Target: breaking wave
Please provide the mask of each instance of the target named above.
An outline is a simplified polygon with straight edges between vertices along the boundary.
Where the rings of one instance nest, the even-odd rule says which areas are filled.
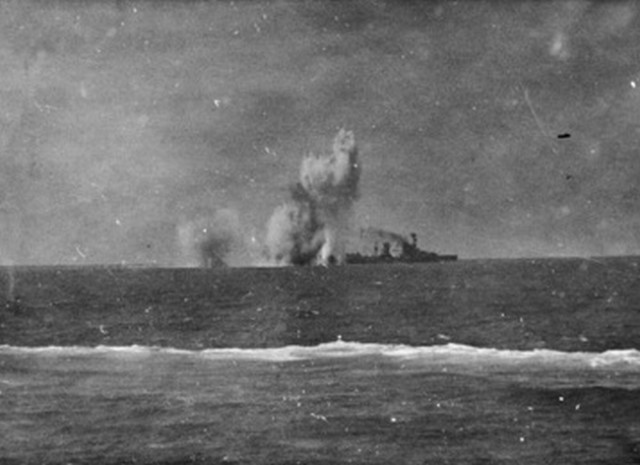
[[[366,357],[376,357],[405,364],[471,366],[485,369],[523,366],[556,367],[568,369],[591,368],[609,368],[640,373],[640,351],[634,349],[620,350],[608,350],[604,352],[567,352],[543,349],[525,350],[505,350],[490,348],[481,348],[453,343],[431,346],[410,346],[404,345],[350,342],[340,340],[333,342],[320,344],[316,346],[301,346],[293,345],[277,348],[230,348],[191,350],[151,346],[102,346],[92,347],[70,346],[22,347],[0,345],[0,355],[32,355],[56,357],[93,356],[124,358],[167,357],[183,357],[208,360],[248,360],[274,362],[284,362],[326,359],[344,359]]]

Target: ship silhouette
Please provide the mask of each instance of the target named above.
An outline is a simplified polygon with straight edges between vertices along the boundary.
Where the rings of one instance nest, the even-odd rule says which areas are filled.
[[[347,253],[345,259],[345,264],[372,264],[395,263],[423,263],[444,262],[457,261],[458,255],[443,255],[420,249],[417,244],[417,235],[414,233],[410,233],[411,241],[399,234],[371,228],[361,230],[361,239],[373,239],[373,253],[369,254],[357,252],[353,253]]]

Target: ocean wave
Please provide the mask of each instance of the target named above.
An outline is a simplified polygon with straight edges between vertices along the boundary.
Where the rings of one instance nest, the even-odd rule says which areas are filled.
[[[471,365],[477,367],[485,367],[522,365],[559,366],[566,368],[580,368],[580,367],[625,369],[640,372],[640,351],[635,349],[617,350],[608,350],[604,352],[567,352],[544,349],[522,350],[507,350],[492,348],[484,348],[452,343],[430,346],[413,346],[394,344],[362,343],[339,340],[314,346],[303,346],[293,345],[276,348],[225,348],[194,350],[148,346],[100,346],[92,347],[70,346],[22,347],[0,345],[0,355],[5,355],[70,356],[99,356],[125,358],[142,358],[158,356],[185,357],[213,360],[248,360],[278,362],[325,359],[344,359],[373,356],[406,364],[456,365]]]

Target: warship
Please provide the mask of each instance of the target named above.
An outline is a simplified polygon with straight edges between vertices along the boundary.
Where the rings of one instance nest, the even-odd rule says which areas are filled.
[[[383,240],[381,249],[378,240],[374,241],[373,254],[353,253],[347,253],[345,259],[345,264],[377,264],[400,263],[423,263],[444,262],[457,261],[458,255],[443,255],[432,252],[421,250],[417,244],[417,235],[414,233],[410,233],[411,241],[398,234],[378,230],[370,229],[361,231],[361,237],[367,235],[374,235]]]

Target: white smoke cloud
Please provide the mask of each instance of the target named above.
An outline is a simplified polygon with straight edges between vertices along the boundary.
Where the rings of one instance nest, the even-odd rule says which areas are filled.
[[[309,155],[302,160],[300,172],[300,182],[291,189],[291,201],[277,208],[269,221],[266,242],[266,252],[271,263],[276,265],[307,264],[321,264],[326,265],[332,261],[343,262],[345,253],[344,243],[353,204],[359,195],[358,187],[361,171],[361,167],[358,160],[358,152],[353,133],[343,129],[335,136],[332,153],[321,155]]]
[[[186,267],[216,267],[249,265],[253,260],[250,255],[252,250],[251,245],[245,236],[243,227],[236,211],[229,209],[222,209],[217,211],[212,215],[201,215],[193,219],[182,221],[177,227],[177,232],[179,251],[178,265]]]
[[[306,264],[314,260],[323,244],[323,233],[317,221],[313,205],[308,202],[298,201],[279,206],[274,212],[269,221],[266,242],[268,250],[268,261],[275,265]]]

